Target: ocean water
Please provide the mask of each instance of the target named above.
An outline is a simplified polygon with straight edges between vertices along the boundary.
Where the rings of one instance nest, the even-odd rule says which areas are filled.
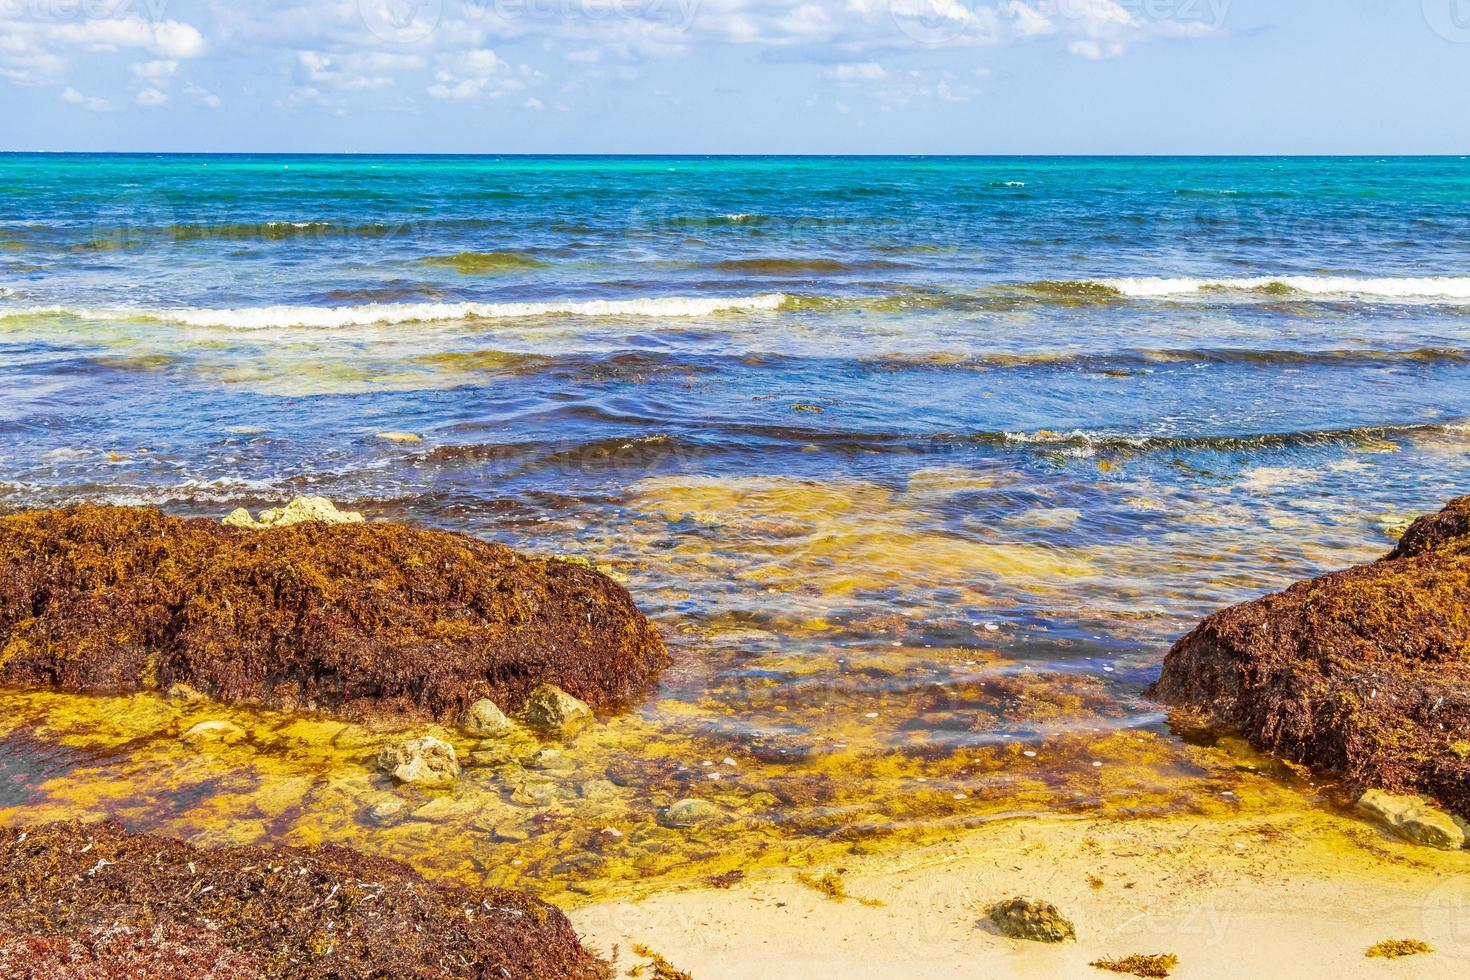
[[[619,577],[668,635],[677,662],[655,693],[576,759],[583,782],[606,770],[632,824],[694,788],[720,801],[748,834],[827,837],[835,825],[912,829],[1016,809],[1194,807],[1209,772],[1144,691],[1170,642],[1210,609],[1385,552],[1406,520],[1470,489],[1470,163],[1462,158],[577,158],[0,155],[0,508],[111,500],[215,517],[313,492],[368,515],[460,530],[530,550],[589,557]],[[122,786],[107,807],[143,825],[194,826],[144,791],[179,767],[112,754],[94,764]],[[297,820],[257,831],[290,840],[366,836],[433,865],[432,847],[394,838],[309,795]],[[503,880],[565,868],[569,837]],[[25,779],[17,805],[72,798]],[[497,846],[463,820],[464,848]]]

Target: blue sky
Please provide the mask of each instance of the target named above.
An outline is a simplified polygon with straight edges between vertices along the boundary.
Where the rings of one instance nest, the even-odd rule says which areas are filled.
[[[1470,0],[727,0],[9,0],[0,0],[0,149],[406,152],[1361,153],[1470,153]]]

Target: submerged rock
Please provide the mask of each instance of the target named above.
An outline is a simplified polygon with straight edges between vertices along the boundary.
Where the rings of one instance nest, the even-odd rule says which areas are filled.
[[[678,801],[667,808],[659,815],[659,822],[667,828],[684,829],[704,826],[720,822],[724,817],[724,811],[714,804],[704,800],[690,798]]]
[[[250,703],[281,710],[325,710],[348,718],[411,717],[454,722],[477,700],[488,698],[507,710],[518,711],[537,684],[550,684],[596,707],[621,705],[650,684],[669,659],[656,629],[638,612],[626,590],[598,572],[560,561],[532,558],[464,535],[414,529],[386,522],[335,524],[314,521],[259,531],[226,527],[208,519],[172,519],[151,508],[83,506],[0,517],[0,686],[104,693],[167,689],[180,682],[219,702]]]
[[[1449,814],[1432,806],[1429,800],[1419,796],[1396,796],[1373,788],[1363,794],[1356,803],[1357,809],[1410,841],[1439,849],[1456,850],[1466,846],[1466,833],[1464,827]]]
[[[542,684],[532,691],[526,702],[524,716],[526,724],[541,734],[559,738],[570,738],[593,720],[593,715],[588,705],[557,687],[549,684]]]
[[[319,522],[329,524],[361,523],[365,520],[361,513],[339,511],[330,499],[319,496],[302,496],[294,499],[284,506],[262,511],[258,520],[252,518],[249,511],[244,508],[238,508],[221,521],[224,525],[257,530],[271,528],[287,527],[306,522]]]
[[[1461,497],[1437,514],[1415,520],[1392,554],[1376,562],[1327,575],[1212,615],[1170,650],[1152,694],[1168,704],[1199,709],[1245,733],[1255,747],[1339,774],[1360,788],[1429,796],[1460,816],[1470,816],[1470,616],[1470,497]]]
[[[182,740],[196,744],[213,742],[232,743],[242,740],[247,736],[245,729],[235,723],[225,720],[208,720],[197,723],[182,734]]]
[[[1016,897],[993,905],[989,911],[989,918],[1003,934],[1012,938],[1049,943],[1059,943],[1076,939],[1074,925],[1050,902],[1022,897]]]
[[[449,787],[455,783],[461,772],[453,745],[436,738],[427,736],[385,745],[377,755],[378,766],[396,781],[432,789]]]
[[[5,976],[333,977],[394,976],[436,980],[463,977],[521,977],[542,980],[592,980],[609,976],[606,964],[582,946],[566,916],[552,906],[518,891],[428,880],[404,863],[333,846],[316,849],[250,846],[203,849],[160,835],[131,833],[111,820],[98,823],[68,822],[0,830],[0,921],[9,925],[0,948],[0,966]],[[68,973],[63,967],[83,965],[83,973]],[[86,941],[89,936],[107,936],[106,943]],[[158,943],[159,930],[166,930],[168,942]]]

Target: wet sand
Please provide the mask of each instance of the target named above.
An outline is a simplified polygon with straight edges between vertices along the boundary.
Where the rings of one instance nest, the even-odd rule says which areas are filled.
[[[1142,821],[1027,819],[991,825],[940,845],[878,856],[854,856],[841,876],[850,898],[837,902],[796,880],[797,869],[757,872],[730,889],[709,888],[588,906],[568,911],[583,939],[607,954],[617,947],[621,971],[646,961],[629,951],[642,943],[701,980],[760,977],[812,980],[909,977],[1037,978],[1114,976],[1088,965],[1094,958],[1173,952],[1180,960],[1172,975],[1181,978],[1292,977],[1296,978],[1463,977],[1470,968],[1470,853],[1443,853],[1400,843],[1362,822],[1320,810],[1235,819],[1181,817]],[[1054,946],[1009,939],[997,933],[983,914],[989,903],[1020,894],[1052,901],[1076,923],[1078,942]],[[1435,952],[1391,961],[1364,956],[1370,946],[1389,937],[1423,939]]]

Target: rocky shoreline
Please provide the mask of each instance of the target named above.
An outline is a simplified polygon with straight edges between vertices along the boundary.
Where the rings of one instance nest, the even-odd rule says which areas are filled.
[[[1373,563],[1329,574],[1212,615],[1170,649],[1152,694],[1167,704],[1199,710],[1244,733],[1256,748],[1338,775],[1361,794],[1360,810],[1398,831],[1432,846],[1458,848],[1466,844],[1470,813],[1470,497],[1459,497],[1438,513],[1416,519],[1390,554]]]

